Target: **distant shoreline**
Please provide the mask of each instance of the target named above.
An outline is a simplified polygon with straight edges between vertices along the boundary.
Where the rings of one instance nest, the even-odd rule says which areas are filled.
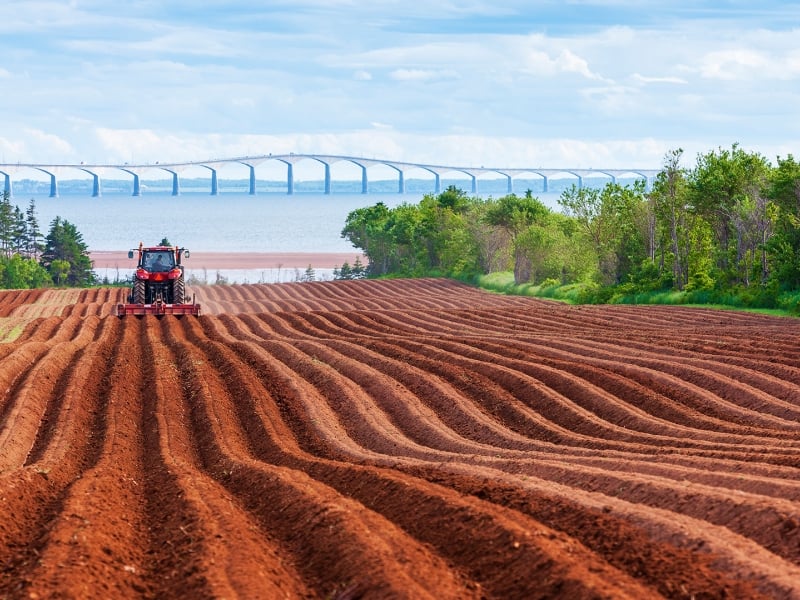
[[[362,254],[355,250],[351,252],[332,253],[284,252],[214,252],[192,251],[190,257],[184,260],[184,265],[191,270],[202,269],[216,270],[221,269],[267,269],[290,268],[329,268],[340,267],[346,262],[351,265],[358,259],[365,265],[367,261]],[[89,253],[95,269],[112,268],[135,268],[135,260],[128,259],[127,251],[93,251]]]

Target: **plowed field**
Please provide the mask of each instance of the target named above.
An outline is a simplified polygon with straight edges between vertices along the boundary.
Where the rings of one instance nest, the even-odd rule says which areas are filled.
[[[203,317],[120,319],[109,315],[124,290],[0,292],[0,598],[636,598],[800,598],[800,320],[674,307],[572,307],[531,299],[496,296],[441,279],[197,287]]]

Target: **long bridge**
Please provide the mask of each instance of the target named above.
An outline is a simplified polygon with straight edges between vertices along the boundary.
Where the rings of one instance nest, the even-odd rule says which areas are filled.
[[[478,176],[493,174],[507,178],[507,193],[514,193],[514,178],[524,174],[534,175],[541,178],[544,192],[548,191],[549,180],[557,175],[575,178],[577,187],[583,187],[584,178],[600,176],[614,182],[626,175],[642,179],[649,185],[659,170],[645,169],[545,168],[535,167],[523,168],[446,166],[406,162],[360,157],[318,154],[291,154],[274,154],[173,163],[121,164],[50,164],[28,163],[0,164],[0,172],[4,177],[4,191],[13,196],[13,177],[24,169],[36,170],[50,177],[50,197],[58,197],[58,176],[66,170],[80,170],[92,177],[92,196],[98,197],[102,195],[101,177],[115,171],[127,173],[133,179],[132,196],[140,196],[142,192],[141,175],[161,171],[167,173],[172,180],[172,195],[180,195],[180,173],[188,169],[199,167],[207,169],[210,173],[210,194],[215,195],[219,194],[218,169],[233,164],[245,165],[249,170],[249,194],[256,194],[256,167],[270,161],[275,161],[286,165],[287,194],[293,194],[295,186],[294,165],[305,160],[315,161],[324,166],[324,193],[331,194],[331,165],[342,162],[348,162],[361,168],[361,193],[368,193],[368,168],[379,165],[394,169],[398,175],[398,193],[405,193],[405,174],[413,170],[427,171],[434,176],[435,193],[441,193],[441,176],[450,173],[462,173],[471,179],[471,193],[477,193]]]

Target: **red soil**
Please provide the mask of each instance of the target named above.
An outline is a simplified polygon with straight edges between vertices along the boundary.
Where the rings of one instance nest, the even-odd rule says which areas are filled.
[[[800,320],[671,307],[572,307],[531,299],[496,296],[441,279],[199,287],[194,290],[205,314],[199,318],[114,318],[109,309],[126,294],[118,289],[0,293],[0,413],[0,598],[89,597],[126,598],[799,598],[800,582]]]

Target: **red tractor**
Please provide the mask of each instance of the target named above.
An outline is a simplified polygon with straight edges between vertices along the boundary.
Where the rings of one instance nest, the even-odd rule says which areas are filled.
[[[138,250],[130,250],[127,255],[132,260],[138,251],[138,263],[133,279],[134,283],[127,304],[117,304],[117,316],[136,315],[155,315],[159,316],[167,314],[182,315],[200,315],[200,305],[195,303],[193,297],[191,303],[186,303],[186,291],[183,267],[181,263],[182,258],[191,256],[185,248],[165,246],[145,247],[140,243]]]

